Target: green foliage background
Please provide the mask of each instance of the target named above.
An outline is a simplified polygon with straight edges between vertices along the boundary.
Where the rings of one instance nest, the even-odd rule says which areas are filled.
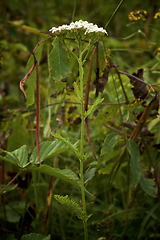
[[[136,115],[144,109],[138,102],[132,105],[124,106],[119,113],[119,105],[98,106],[99,116],[89,116],[92,121],[89,121],[90,135],[93,147],[98,159],[98,164],[94,159],[86,136],[84,148],[89,157],[85,164],[84,180],[86,189],[93,195],[86,193],[87,209],[88,215],[92,214],[88,221],[89,239],[160,239],[160,215],[159,192],[156,198],[151,197],[153,188],[153,181],[148,180],[147,185],[151,191],[147,194],[144,190],[145,186],[144,177],[150,166],[154,167],[154,177],[158,177],[159,161],[159,152],[152,146],[160,142],[159,119],[155,117],[148,120],[145,125],[154,136],[148,144],[138,141],[136,143],[128,142],[128,149],[122,157],[118,171],[116,171],[117,162],[124,146],[124,136],[112,131],[112,127],[121,132],[121,114],[126,121],[135,122]],[[45,1],[7,0],[9,1],[0,1],[1,12],[0,17],[0,98],[0,140],[1,148],[10,153],[26,144],[25,155],[25,163],[11,157],[5,160],[5,172],[4,177],[1,181],[1,187],[9,183],[8,172],[17,173],[16,161],[18,161],[20,169],[27,166],[27,159],[34,159],[35,163],[38,158],[34,150],[36,145],[35,136],[35,127],[36,105],[33,98],[28,103],[29,107],[23,106],[24,100],[19,84],[32,65],[28,60],[36,44],[45,37],[51,27],[69,23],[80,19],[95,23],[105,28],[120,1],[116,0],[68,1],[61,0]],[[78,173],[79,163],[76,157],[65,145],[61,151],[55,149],[54,153],[49,149],[44,157],[45,163],[42,167],[30,166],[33,175],[30,185],[24,189],[17,188],[23,193],[24,199],[16,189],[17,185],[12,185],[1,198],[2,203],[0,207],[0,231],[5,235],[0,235],[0,239],[20,239],[25,234],[33,232],[45,235],[51,234],[51,239],[83,239],[83,227],[76,215],[67,208],[56,201],[52,195],[48,216],[47,213],[47,197],[49,185],[53,180],[52,190],[54,195],[67,195],[81,206]],[[112,61],[117,65],[119,70],[127,72],[131,74],[141,68],[145,69],[144,78],[145,82],[152,84],[160,83],[160,71],[158,54],[160,31],[159,27],[160,21],[153,18],[160,7],[160,2],[155,0],[151,1],[143,1],[136,0],[128,2],[124,0],[122,4],[106,28],[109,35],[104,41],[107,53],[112,56]],[[68,78],[67,84],[63,82],[53,81],[50,71],[49,53],[52,49],[52,39],[44,44],[39,64],[40,90],[40,142],[50,141],[51,146],[54,140],[51,134],[56,131],[74,143],[79,139],[80,131],[79,124],[75,124],[80,117],[80,107],[74,103],[79,101],[71,89],[63,91],[63,87],[69,87],[78,76],[77,62],[70,56],[70,68],[72,73]],[[116,73],[112,72],[104,91],[100,96],[104,98],[104,103],[117,103],[117,98],[121,102],[126,101]],[[140,9],[148,11],[147,21],[128,22],[128,14],[132,11]],[[29,208],[28,202],[36,207],[37,212],[36,219],[32,219],[28,225],[25,221],[25,215]],[[122,75],[123,83],[129,99],[133,102],[134,98],[129,78]],[[144,175],[137,173],[132,185],[132,174],[129,169],[129,163],[134,164],[134,158],[138,167],[134,166],[136,170],[143,167]],[[102,46],[99,50],[100,66],[101,75],[105,64]],[[88,59],[84,70],[85,80],[87,77],[90,58]],[[92,85],[95,79],[96,60],[93,62]],[[95,102],[95,93],[91,87],[90,102]],[[5,152],[1,152],[1,168],[3,163]],[[59,93],[57,98],[51,97],[57,89]],[[22,171],[19,176],[24,177],[26,171]],[[125,133],[130,135],[132,131],[127,129]],[[64,105],[65,100],[72,103]],[[142,166],[139,165],[139,155],[141,162]],[[35,95],[35,85],[32,89]],[[109,128],[103,125],[107,122]],[[71,41],[71,48],[75,47]],[[46,145],[42,143],[44,151]],[[58,173],[62,177],[56,178]],[[37,195],[35,196],[35,182]],[[34,76],[30,81],[35,81]],[[71,107],[76,110],[71,112]],[[27,89],[27,81],[24,88]],[[130,153],[134,148],[134,154]],[[109,124],[114,120],[113,125]],[[104,112],[108,113],[107,117]],[[73,171],[76,176],[72,175]]]

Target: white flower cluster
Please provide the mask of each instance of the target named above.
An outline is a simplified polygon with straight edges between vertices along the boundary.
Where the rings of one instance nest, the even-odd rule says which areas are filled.
[[[50,31],[56,35],[62,35],[60,34],[66,35],[68,33],[72,33],[89,36],[91,35],[92,36],[96,34],[97,37],[97,35],[99,36],[108,35],[106,30],[101,27],[100,29],[96,24],[94,25],[93,23],[89,23],[86,21],[78,20],[80,21],[73,22],[69,24],[71,25],[64,25],[57,27],[59,28],[53,27],[48,31]]]

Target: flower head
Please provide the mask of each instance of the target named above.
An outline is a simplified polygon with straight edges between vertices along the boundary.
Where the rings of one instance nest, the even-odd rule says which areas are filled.
[[[67,35],[65,34],[70,33],[75,36],[83,36],[83,35],[87,37],[87,36],[90,37],[95,36],[100,37],[106,35],[104,34],[108,35],[107,31],[101,27],[100,29],[96,24],[94,25],[93,23],[89,23],[86,21],[78,20],[80,21],[72,22],[68,25],[64,25],[57,27],[59,28],[53,27],[48,31],[50,31],[56,35]]]
[[[129,19],[129,21],[136,21],[141,20],[145,21],[147,17],[148,13],[146,10],[136,10],[131,12],[130,12],[128,17]]]
[[[160,10],[159,8],[159,12],[156,13],[154,17],[155,19],[160,18]]]

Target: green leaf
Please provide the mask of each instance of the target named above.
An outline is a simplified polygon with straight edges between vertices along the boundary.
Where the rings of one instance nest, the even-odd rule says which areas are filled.
[[[101,156],[98,160],[98,165],[104,162],[106,162],[117,156],[119,156],[122,151],[122,149],[117,149],[119,150],[112,150],[106,154]]]
[[[107,175],[111,173],[112,170],[115,163],[114,162],[110,162],[110,163],[105,166],[105,167],[100,169],[98,172],[99,174],[103,174]],[[122,163],[120,167],[123,168],[121,167],[126,167],[127,163]],[[114,168],[114,172],[116,169],[117,168]]]
[[[142,173],[141,177],[139,182],[143,190],[148,194],[153,197],[157,197],[157,192],[158,190],[154,179],[149,179],[145,177],[144,173]]]
[[[11,163],[15,165],[17,165],[21,168],[24,168],[30,164],[28,161],[28,154],[26,145],[24,145],[18,149],[15,150],[11,152],[6,151],[2,151],[5,152],[7,155],[4,157],[0,156],[0,159],[2,159]]]
[[[14,156],[11,156],[7,158],[0,155],[0,159],[8,162],[14,165],[18,165],[17,164],[16,160]],[[5,151],[1,149],[4,153],[9,154],[11,153],[6,151]]]
[[[89,216],[87,216],[86,212],[82,210],[82,209],[79,205],[79,204],[75,202],[75,201],[71,199],[67,196],[54,195],[54,198],[60,203],[66,207],[72,212],[75,212],[76,216],[83,221],[87,221],[88,219],[91,215]]]
[[[79,100],[81,101],[81,93],[78,86],[76,82],[74,82],[74,87],[75,93]]]
[[[146,231],[147,226],[149,222],[148,222],[150,218],[151,220],[152,216],[156,216],[156,214],[154,214],[155,211],[160,212],[158,211],[160,204],[160,202],[156,202],[158,203],[154,203],[152,208],[151,209],[147,209],[147,211],[145,215],[141,224],[140,230],[139,233],[137,240],[142,239],[143,239],[144,234]]]
[[[68,149],[67,145],[62,142],[58,140],[54,140],[56,141],[48,141],[40,143],[40,156],[41,162],[42,162],[47,159],[54,156],[59,154],[67,150],[68,150]],[[39,161],[37,151],[37,146],[33,151],[33,152],[30,158],[30,162],[33,164],[39,164]]]
[[[119,135],[118,135],[115,133],[112,133],[108,134],[104,141],[104,142],[103,146],[101,150],[101,154],[100,154],[101,156],[108,153],[112,150],[113,150],[114,147],[117,143],[119,139]]]
[[[72,151],[72,152],[76,154],[76,155],[79,159],[83,159],[83,158],[76,147],[68,140],[64,138],[58,134],[51,133],[54,137],[58,139],[67,145]]]
[[[142,168],[140,164],[140,157],[139,150],[136,144],[133,140],[129,139],[128,141],[127,139],[127,148],[129,153],[131,157],[131,167],[133,179],[133,184],[136,185],[137,185],[141,177],[142,173]]]
[[[54,48],[53,49],[50,53],[49,55],[49,59],[51,68],[51,74],[54,80],[60,80],[67,77],[71,72],[69,66],[69,61],[66,53],[62,48],[58,38],[56,37],[52,43]]]
[[[101,112],[99,112],[93,121],[93,124],[97,126],[102,125],[108,122],[113,121],[113,119],[114,119],[119,108],[119,106],[117,105],[109,105]]]
[[[86,118],[87,117],[96,109],[97,105],[101,103],[104,99],[104,98],[100,99],[97,99],[92,106],[91,105],[86,113],[85,111],[84,117]]]
[[[1,194],[3,194],[13,190],[19,185],[17,184],[13,184],[15,185],[10,185],[6,188],[5,189]],[[1,190],[7,185],[0,185],[0,190]]]
[[[32,233],[31,234],[27,234],[23,236],[22,236],[21,240],[50,240],[50,236],[48,235],[49,236],[44,236],[40,234]]]
[[[13,201],[13,199],[11,205],[9,204],[10,205],[6,204],[5,207],[6,214],[7,220],[7,221],[11,223],[17,223],[19,222],[21,217],[24,212],[25,206],[25,202],[20,201],[16,200],[18,201]]]
[[[44,164],[39,167],[34,166],[36,165],[30,166],[27,168],[32,171],[36,171],[47,174],[54,177],[58,178],[75,186],[79,188],[81,187],[81,183],[80,180],[74,172],[68,169],[64,169],[62,170],[58,168],[53,168],[47,165],[44,165]]]
[[[10,152],[16,149],[17,149],[23,145],[27,145],[28,143],[28,138],[29,136],[27,128],[28,120],[24,118],[22,118],[22,114],[18,114],[13,121],[12,129],[12,133],[10,137],[8,138],[7,147],[7,151]]]
[[[55,81],[55,84],[57,92],[58,93],[63,90],[66,86],[66,82],[59,81]]]
[[[96,170],[96,168],[93,168],[89,169],[89,170],[85,172],[84,177],[84,182],[85,184],[94,177]]]
[[[35,90],[36,80],[36,67],[35,67],[31,74],[28,78],[26,82],[27,82],[27,86],[26,93],[27,98],[26,103],[27,107],[28,107],[34,103]],[[35,51],[35,55],[36,59],[38,62],[39,63],[41,55],[42,50],[43,48],[44,42],[42,42],[37,48]],[[31,55],[27,63],[26,70],[26,74],[28,73],[31,68],[34,64],[34,57],[35,56]]]

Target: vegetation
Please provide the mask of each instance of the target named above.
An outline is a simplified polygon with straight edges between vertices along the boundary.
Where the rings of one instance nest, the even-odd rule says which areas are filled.
[[[75,1],[46,1],[37,2],[25,1],[15,1],[1,2],[3,24],[0,25],[2,33],[0,67],[1,74],[0,89],[0,146],[1,180],[0,191],[1,195],[0,216],[0,239],[46,239],[86,239],[98,240],[113,239],[159,239],[160,222],[159,217],[160,212],[159,193],[160,166],[159,159],[160,142],[159,89],[160,80],[159,73],[160,55],[159,36],[160,6],[156,1],[141,3],[135,1],[129,4],[124,1]],[[99,25],[88,25],[87,22]],[[68,25],[59,28],[63,23]]]

